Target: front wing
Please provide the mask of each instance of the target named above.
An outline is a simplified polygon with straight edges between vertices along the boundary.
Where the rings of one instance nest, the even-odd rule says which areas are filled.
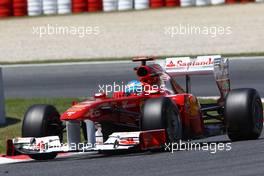
[[[58,136],[51,136],[35,138],[36,137],[18,138],[14,138],[12,141],[14,149],[19,152],[23,154],[29,154],[54,153],[77,152],[103,151],[117,151],[124,150],[135,149],[139,151],[142,151],[150,149],[158,149],[164,147],[166,140],[166,136],[164,128],[159,130],[155,130],[132,132],[120,132],[114,133],[109,136],[108,140],[101,144],[99,143],[95,144],[83,143],[79,143],[77,144],[73,143],[69,144],[61,142]]]

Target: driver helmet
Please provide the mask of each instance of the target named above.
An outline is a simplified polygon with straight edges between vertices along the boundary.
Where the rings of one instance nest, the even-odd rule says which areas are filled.
[[[143,85],[140,81],[136,80],[133,80],[129,82],[128,83],[125,88],[125,94],[128,95],[134,94],[138,94],[142,93],[143,89]]]

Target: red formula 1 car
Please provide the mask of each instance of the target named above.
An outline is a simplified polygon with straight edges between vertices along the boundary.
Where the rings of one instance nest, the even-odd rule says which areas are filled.
[[[76,103],[60,116],[55,107],[48,105],[35,105],[29,108],[24,117],[22,129],[22,138],[17,138],[13,139],[13,144],[16,150],[38,160],[53,159],[60,152],[125,150],[130,149],[143,150],[161,148],[168,142],[172,143],[181,140],[188,140],[226,133],[232,141],[256,139],[260,136],[263,126],[263,109],[261,100],[259,94],[255,89],[247,88],[230,90],[230,82],[228,70],[228,60],[217,55],[215,56],[200,56],[196,58],[184,57],[177,57],[155,62],[153,57],[138,57],[133,59],[133,61],[138,61],[142,64],[134,69],[141,83],[142,90],[128,93],[124,91],[114,92],[112,97],[108,97],[103,92],[95,94],[93,98],[88,99],[82,102]],[[191,75],[203,75],[205,74],[213,74],[221,95],[217,103],[207,104],[202,104],[191,92],[190,79]],[[180,76],[186,76],[186,89],[181,88],[174,78]],[[102,131],[103,141],[99,142],[95,134],[96,130]],[[66,144],[62,143],[63,132],[66,127],[67,139]],[[81,132],[86,140],[85,144],[81,142]]]

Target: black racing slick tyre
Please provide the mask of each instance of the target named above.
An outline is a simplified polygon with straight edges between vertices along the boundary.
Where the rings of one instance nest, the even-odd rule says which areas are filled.
[[[232,140],[230,141],[251,140],[258,139],[261,134],[263,127],[263,110],[262,103],[260,97],[258,93],[255,89],[233,89],[228,95],[226,99],[225,108],[225,118],[227,125],[227,131],[228,137]]]
[[[25,114],[23,121],[22,128],[22,137],[36,137],[55,136],[59,136],[62,141],[63,130],[62,123],[60,120],[60,116],[58,112],[54,106],[48,105],[34,105],[29,108]],[[54,159],[57,155],[57,153],[44,153],[42,154],[37,154],[29,155],[32,159],[39,160],[47,160]]]
[[[182,137],[182,126],[177,106],[170,98],[166,97],[160,97],[158,98],[153,98],[146,100],[145,105],[144,103],[140,127],[141,125],[141,130],[146,131],[146,130],[165,129],[166,131],[167,137],[167,141],[170,142],[178,142]]]

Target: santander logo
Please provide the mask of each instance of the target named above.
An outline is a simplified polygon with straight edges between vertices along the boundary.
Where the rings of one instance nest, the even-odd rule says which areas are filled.
[[[176,66],[173,62],[172,60],[165,66],[168,67],[175,67]]]
[[[168,61],[166,65],[167,68],[171,68],[184,67],[188,67],[203,66],[209,66],[214,64],[214,60],[211,58],[207,58],[209,59],[205,59],[190,61],[188,59],[188,61],[180,59],[180,60],[173,61],[173,60]]]

